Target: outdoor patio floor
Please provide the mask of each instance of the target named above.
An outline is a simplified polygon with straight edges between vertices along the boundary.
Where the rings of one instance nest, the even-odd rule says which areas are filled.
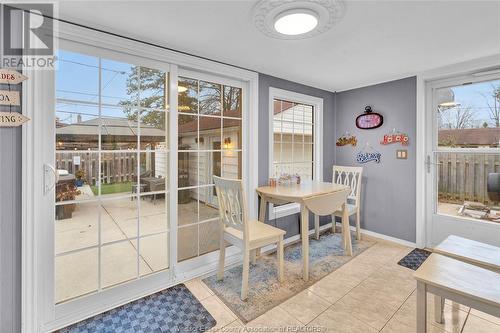
[[[55,251],[56,299],[57,303],[96,291],[99,287],[99,264],[100,262],[101,288],[106,288],[136,278],[138,269],[141,276],[162,270],[169,266],[168,259],[169,229],[164,197],[153,200],[147,196],[138,201],[130,198],[120,198],[102,201],[102,206],[100,210],[97,202],[85,202],[83,198],[88,199],[92,195],[84,192],[85,197],[80,197],[71,218],[55,221]],[[184,204],[179,204],[179,226],[195,225],[198,218],[197,200]],[[217,223],[205,223],[204,228],[204,242],[213,248],[218,246],[218,231],[209,229],[218,229]],[[184,241],[178,243],[179,257],[190,257],[193,250],[193,242],[198,242],[198,233],[192,235],[188,234]],[[218,217],[218,210],[201,203],[198,208],[200,216]],[[99,262],[99,214],[100,212],[101,244]],[[140,236],[139,251],[139,261],[137,261],[137,239],[138,231]],[[141,222],[138,227],[138,215]]]

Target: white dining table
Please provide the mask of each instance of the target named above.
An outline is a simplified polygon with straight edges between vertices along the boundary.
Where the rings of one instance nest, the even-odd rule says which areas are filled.
[[[288,203],[292,202],[300,204],[301,220],[301,234],[303,261],[303,279],[308,281],[309,277],[309,211],[306,202],[310,202],[315,197],[320,197],[323,195],[341,191],[348,190],[350,186],[326,182],[303,182],[300,184],[269,186],[262,186],[255,189],[261,198],[259,217],[259,221],[265,222],[265,216],[268,203]],[[347,255],[352,255],[352,248],[349,224],[346,208],[345,204],[342,221],[344,240],[344,249]],[[337,207],[332,207],[332,215],[337,209]]]

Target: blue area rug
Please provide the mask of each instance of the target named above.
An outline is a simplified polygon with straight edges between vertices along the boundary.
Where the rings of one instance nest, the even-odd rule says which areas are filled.
[[[60,330],[59,333],[116,333],[177,332],[203,332],[212,328],[216,325],[216,321],[203,306],[187,288],[184,284],[181,284],[116,308]]]
[[[424,261],[430,256],[431,252],[424,249],[421,249],[415,248],[398,262],[398,265],[414,270],[417,270]]]
[[[254,319],[300,292],[343,265],[376,243],[368,240],[357,241],[355,235],[352,233],[353,257],[345,255],[342,245],[342,236],[338,233],[333,234],[330,230],[321,235],[319,240],[311,238],[309,243],[310,277],[308,283],[302,279],[302,246],[300,242],[285,247],[285,282],[279,283],[277,279],[277,261],[275,253],[263,256],[258,259],[255,265],[250,264],[249,283],[249,297],[245,302],[240,299],[242,276],[242,266],[237,266],[225,271],[224,281],[217,281],[216,274],[203,280],[206,285],[245,323]]]

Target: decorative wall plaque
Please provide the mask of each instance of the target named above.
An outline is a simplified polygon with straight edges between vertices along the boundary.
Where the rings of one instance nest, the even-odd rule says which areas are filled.
[[[29,118],[25,116],[20,113],[14,112],[0,112],[0,127],[14,127],[19,126],[26,122],[30,120]]]
[[[357,144],[357,140],[356,136],[352,135],[348,132],[345,133],[345,134],[338,138],[336,142],[336,146],[342,146],[349,145],[356,146]]]
[[[14,70],[8,69],[0,69],[0,84],[18,84],[22,82],[28,78]]]
[[[409,143],[409,138],[407,134],[396,131],[396,129],[393,129],[392,133],[390,133],[386,134],[380,142],[380,144],[385,145],[386,145],[394,143],[400,143],[403,145],[407,146]]]
[[[380,113],[373,112],[371,106],[366,106],[365,109],[365,113],[360,115],[356,118],[356,126],[360,129],[374,129],[379,127],[382,126],[383,122],[383,117]]]
[[[0,90],[0,105],[19,106],[20,104],[20,95],[19,91],[12,91]]]

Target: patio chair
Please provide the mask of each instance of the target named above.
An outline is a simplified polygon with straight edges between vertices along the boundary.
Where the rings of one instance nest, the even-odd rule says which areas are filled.
[[[249,221],[246,204],[246,200],[241,180],[232,180],[214,176],[214,181],[219,204],[220,224],[220,247],[219,264],[217,278],[221,281],[224,276],[225,240],[243,250],[243,271],[242,278],[241,299],[246,300],[248,296],[248,287],[250,256],[251,251],[254,256],[256,250],[268,245],[277,244],[278,268],[278,279],[281,283],[284,278],[284,255],[283,240],[285,231],[255,220]]]
[[[356,214],[356,236],[357,240],[361,240],[360,223],[361,192],[361,184],[363,167],[355,167],[341,166],[333,165],[333,181],[334,183],[346,185],[350,187],[351,191],[349,194],[347,206],[348,216]],[[332,215],[333,227],[332,229],[335,233],[335,217],[342,217],[342,211],[338,210]]]

